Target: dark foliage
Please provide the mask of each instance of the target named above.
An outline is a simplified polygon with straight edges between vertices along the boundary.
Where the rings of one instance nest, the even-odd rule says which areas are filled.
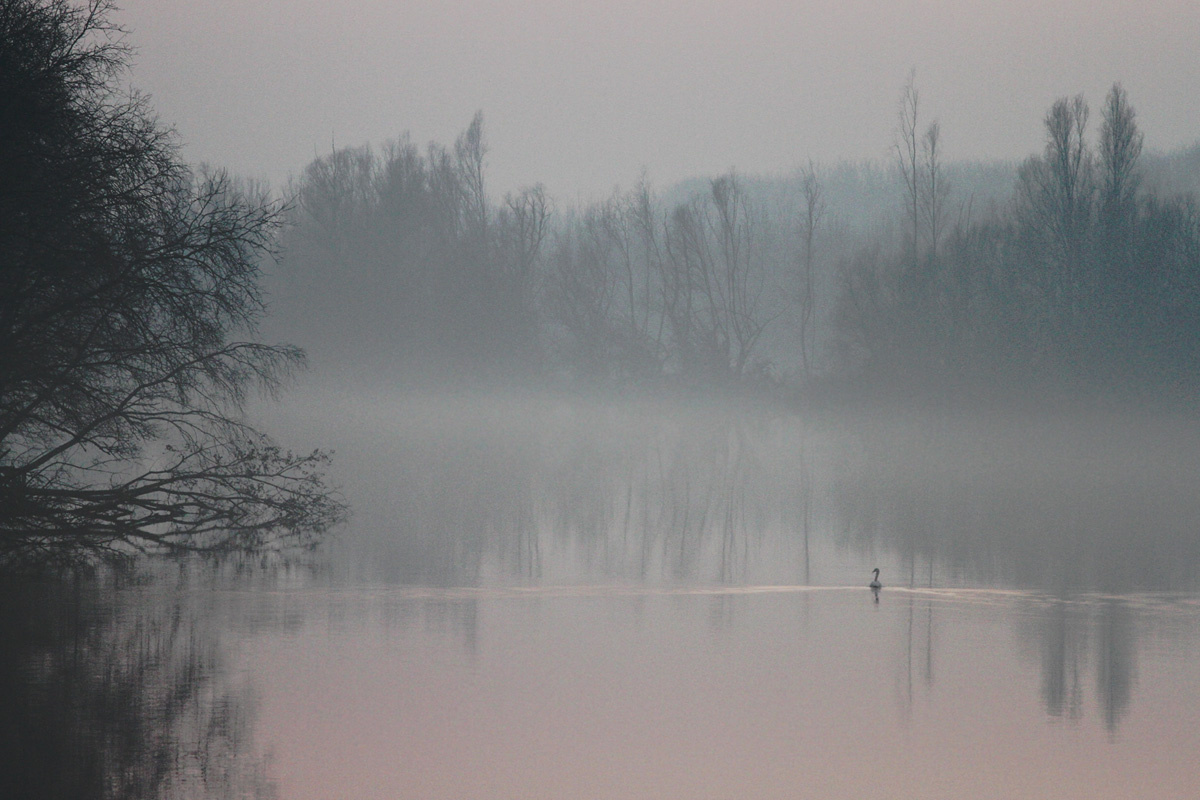
[[[253,331],[265,308],[258,284],[260,261],[270,253],[282,215],[279,207],[221,174],[195,174],[180,161],[172,132],[156,121],[144,98],[119,91],[130,57],[121,30],[108,20],[108,0],[91,0],[82,7],[62,0],[0,0],[0,561],[44,564],[141,551],[247,549],[290,538],[308,541],[343,515],[316,472],[325,456],[287,454],[240,421],[239,407],[254,388],[272,390],[304,357],[298,349],[236,339]]]

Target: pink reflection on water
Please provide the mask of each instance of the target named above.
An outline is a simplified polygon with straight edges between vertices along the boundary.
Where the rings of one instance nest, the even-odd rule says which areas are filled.
[[[864,589],[655,592],[616,589],[345,595],[333,606],[314,603],[302,628],[250,642],[247,667],[260,677],[263,699],[258,740],[271,749],[283,798],[834,798],[874,794],[900,798],[1182,798],[1195,796],[1195,754],[1200,751],[1200,678],[1190,666],[1197,639],[1182,639],[1150,608],[1131,704],[1115,731],[1107,728],[1097,685],[1096,654],[1084,648],[1064,662],[1081,700],[1073,716],[1048,714],[1040,644],[1029,636],[1056,606],[1017,594],[883,591],[878,607]],[[1086,636],[1090,617],[1068,618]],[[1198,621],[1196,608],[1172,612]]]

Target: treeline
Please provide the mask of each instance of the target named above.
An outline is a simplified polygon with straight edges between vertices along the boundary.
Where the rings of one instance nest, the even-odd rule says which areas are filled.
[[[287,334],[309,345],[319,366],[354,366],[387,384],[535,381],[595,387],[722,387],[836,386],[877,391],[1058,384],[1096,386],[1187,386],[1200,374],[1200,215],[1192,195],[1162,190],[1164,158],[1152,159],[1153,184],[1146,180],[1135,114],[1123,90],[1115,85],[1104,103],[1096,144],[1089,139],[1089,109],[1082,97],[1059,100],[1045,116],[1045,151],[1019,165],[945,165],[938,124],[920,128],[918,95],[910,79],[899,109],[894,163],[889,167],[805,168],[786,180],[747,179],[733,172],[657,194],[647,181],[576,209],[554,208],[540,186],[492,199],[485,184],[486,146],[480,114],[450,148],[432,144],[422,151],[405,137],[382,148],[342,148],[312,162],[292,187],[292,216],[275,291]]]
[[[1143,185],[1140,165],[1143,137],[1125,92],[1116,84],[1104,101],[1096,144],[1089,141],[1089,107],[1082,96],[1058,100],[1045,116],[1045,152],[1020,164],[1009,201],[973,221],[946,224],[951,204],[934,197],[939,167],[928,146],[907,152],[917,182],[906,184],[907,229],[901,247],[876,246],[858,252],[844,264],[836,324],[847,363],[857,364],[860,377],[879,384],[948,388],[1048,385],[1089,391],[1138,387],[1160,390],[1193,387],[1200,372],[1200,221],[1194,194],[1164,195]]]
[[[677,381],[723,384],[768,377],[770,360],[761,346],[768,329],[789,307],[780,285],[793,260],[788,243],[770,224],[733,173],[707,183],[705,190],[666,209],[646,183],[580,210],[553,214],[542,187],[527,188],[493,204],[484,187],[485,142],[480,114],[450,149],[435,144],[422,151],[405,138],[377,150],[368,147],[341,149],[311,163],[293,188],[292,224],[285,237],[284,267],[274,290],[291,336],[299,336],[327,363],[355,364],[385,381],[484,382],[532,379],[581,381],[592,385]]]
[[[463,374],[478,378],[536,372],[540,359],[538,270],[549,221],[548,201],[539,187],[506,197],[498,208],[490,201],[485,190],[482,116],[477,116],[451,149],[432,144],[424,153],[405,138],[378,151],[367,147],[340,149],[309,164],[295,187],[291,226],[285,235],[285,283],[275,288],[295,330],[331,361],[360,363],[383,372],[418,372],[429,378]]]

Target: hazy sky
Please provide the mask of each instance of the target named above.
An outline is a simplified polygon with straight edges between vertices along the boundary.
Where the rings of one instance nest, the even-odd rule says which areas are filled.
[[[1200,4],[1192,0],[741,0],[612,0],[590,3],[530,0],[123,0],[118,19],[129,28],[138,51],[132,83],[150,94],[164,121],[175,124],[187,144],[185,155],[279,184],[333,146],[378,143],[408,130],[417,142],[452,142],[478,109],[485,115],[491,187],[496,193],[541,181],[556,199],[593,198],[634,182],[644,166],[656,186],[733,167],[744,173],[782,173],[808,161],[888,157],[898,99],[910,68],[915,68],[924,122],[939,118],[949,158],[1019,158],[1041,148],[1041,117],[1056,97],[1085,92],[1097,121],[1104,93],[1114,80],[1125,84],[1151,148],[1169,149],[1200,140]]]

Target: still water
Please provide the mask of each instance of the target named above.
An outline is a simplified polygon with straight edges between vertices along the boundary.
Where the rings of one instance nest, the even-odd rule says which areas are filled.
[[[333,445],[354,520],[324,551],[301,563],[272,560],[210,569],[175,564],[71,587],[11,586],[4,599],[5,753],[1,797],[557,798],[834,798],[876,793],[899,798],[1194,798],[1200,781],[1200,587],[1200,433],[1180,420],[1083,415],[955,420],[934,415],[832,419],[717,407],[665,408],[517,400],[319,398],[294,403],[270,422],[283,436]],[[876,565],[886,586],[876,594],[866,586]]]

